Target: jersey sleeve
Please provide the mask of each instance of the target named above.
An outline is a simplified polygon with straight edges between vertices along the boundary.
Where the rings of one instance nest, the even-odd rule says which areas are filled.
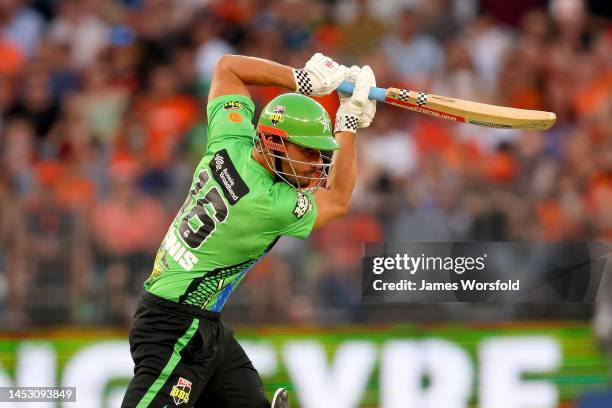
[[[249,97],[242,95],[222,95],[211,100],[207,106],[207,114],[208,122],[207,133],[208,137],[207,142],[207,150],[214,146],[214,148],[219,148],[231,141],[241,140],[252,144],[254,128],[252,122],[255,110],[255,106],[253,102]]]
[[[275,230],[274,233],[279,236],[289,236],[304,239],[308,237],[312,230],[315,222],[317,213],[316,202],[313,195],[309,193],[300,192],[282,183],[277,183],[281,188],[273,188],[273,201],[270,209]]]

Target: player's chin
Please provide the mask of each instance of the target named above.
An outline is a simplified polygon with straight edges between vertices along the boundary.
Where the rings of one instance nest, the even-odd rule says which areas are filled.
[[[307,188],[311,186],[312,182],[311,178],[306,176],[301,176],[303,177],[294,177],[291,181],[292,185],[298,189],[302,189]]]

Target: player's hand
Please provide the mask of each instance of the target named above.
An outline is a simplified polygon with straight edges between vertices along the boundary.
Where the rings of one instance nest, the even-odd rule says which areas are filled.
[[[312,56],[303,69],[294,69],[293,71],[296,84],[296,91],[302,94],[307,95],[320,96],[329,94],[339,86],[341,82],[345,80],[347,68],[343,65],[339,65],[336,61],[320,53],[317,53]]]
[[[346,76],[346,80],[355,83],[355,88],[353,94],[351,95],[340,92],[340,105],[336,115],[335,132],[346,131],[355,133],[357,128],[366,128],[371,124],[376,112],[376,101],[368,100],[369,89],[376,86],[375,76],[371,68],[367,65],[362,67],[353,66],[349,69]]]

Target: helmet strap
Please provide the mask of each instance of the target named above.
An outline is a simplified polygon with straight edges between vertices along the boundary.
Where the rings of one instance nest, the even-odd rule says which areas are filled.
[[[275,179],[276,182],[280,181],[284,181],[280,177],[278,173],[278,171],[282,171],[282,164],[281,159],[279,155],[275,155],[274,157],[275,169]]]

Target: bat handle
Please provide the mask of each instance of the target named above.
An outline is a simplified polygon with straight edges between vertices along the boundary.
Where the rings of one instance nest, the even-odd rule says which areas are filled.
[[[385,99],[387,91],[385,88],[371,87],[369,93],[368,98],[372,100],[380,101],[381,102],[385,102]],[[354,90],[354,83],[344,81],[338,86],[337,91],[349,94],[352,94]]]

